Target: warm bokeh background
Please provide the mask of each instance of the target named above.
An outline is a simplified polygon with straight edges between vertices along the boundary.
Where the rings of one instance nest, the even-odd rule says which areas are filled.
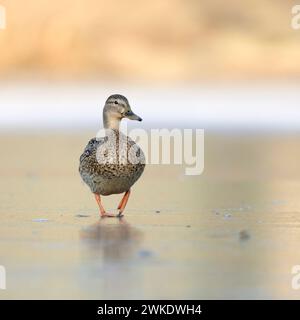
[[[86,0],[30,0],[23,2],[16,0],[0,0],[7,10],[7,29],[0,32],[0,77],[4,78],[32,74],[47,77],[80,79],[84,78],[111,79],[142,81],[182,81],[203,79],[280,78],[298,77],[300,72],[300,32],[291,28],[291,8],[297,2],[292,0],[167,0],[124,0],[120,1]]]
[[[300,298],[300,291],[292,290],[292,266],[300,264],[300,176],[299,172],[300,152],[300,89],[300,31],[291,28],[292,8],[296,1],[282,0],[38,0],[0,0],[7,10],[7,28],[0,32],[0,264],[7,268],[8,290],[0,290],[0,299],[14,298],[139,299],[219,299]],[[185,176],[185,168],[190,165],[147,165],[144,175],[135,186],[126,210],[124,220],[99,220],[97,206],[90,191],[81,181],[78,171],[78,160],[89,139],[94,136],[103,123],[101,117],[104,102],[111,93],[124,94],[129,100],[134,111],[145,120],[141,122],[127,121],[129,132],[134,125],[144,129],[169,128],[205,128],[205,167],[202,176]],[[113,212],[121,198],[117,195],[104,198],[105,208]]]

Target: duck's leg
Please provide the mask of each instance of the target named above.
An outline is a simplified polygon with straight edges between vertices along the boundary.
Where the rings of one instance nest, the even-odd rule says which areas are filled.
[[[95,198],[99,207],[100,211],[101,218],[102,217],[116,217],[116,215],[112,214],[106,212],[102,204],[100,195],[96,194],[94,194],[95,196]]]
[[[117,208],[119,210],[120,210],[124,201],[126,194],[127,193],[125,193],[120,202]]]
[[[121,217],[124,210],[127,204],[131,191],[129,189],[125,194],[118,207],[119,212],[118,216]]]

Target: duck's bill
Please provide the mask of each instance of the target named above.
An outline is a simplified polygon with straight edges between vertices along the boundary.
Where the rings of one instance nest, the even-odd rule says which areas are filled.
[[[131,120],[142,121],[142,118],[135,114],[136,113],[130,112],[126,114],[126,118],[130,119]]]

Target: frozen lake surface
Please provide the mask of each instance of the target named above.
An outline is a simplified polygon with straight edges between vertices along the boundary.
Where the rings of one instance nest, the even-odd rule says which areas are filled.
[[[78,158],[91,134],[87,132],[78,134],[42,134],[28,135],[0,134],[0,147],[3,151],[0,160],[0,264],[6,267],[7,277],[7,290],[0,290],[0,299],[26,298],[30,299],[51,298],[62,299],[203,299],[286,298],[299,299],[300,291],[292,289],[292,268],[300,263],[299,243],[300,239],[300,175],[299,171],[300,153],[299,136],[206,136],[205,167],[204,173],[199,176],[185,176],[183,166],[165,165],[147,165],[144,175],[134,187],[123,219],[99,219],[98,209],[90,191],[81,181],[78,172]],[[102,198],[109,211],[115,209],[120,199],[119,195]]]

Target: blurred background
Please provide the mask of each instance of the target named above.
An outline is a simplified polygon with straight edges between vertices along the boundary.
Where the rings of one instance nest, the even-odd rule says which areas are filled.
[[[42,1],[28,0],[25,5],[16,0],[1,0],[7,11],[7,30],[1,32],[0,44],[1,52],[0,61],[1,77],[40,76],[49,79],[57,78],[77,80],[94,78],[108,80],[163,82],[171,83],[212,79],[266,79],[275,77],[283,79],[298,78],[300,70],[299,53],[299,32],[291,29],[291,8],[298,2],[291,0],[227,0],[226,5],[220,0],[183,0],[149,1],[130,0],[116,1],[82,0]]]
[[[111,0],[26,0],[0,0],[0,4],[6,8],[6,29],[0,31],[0,218],[0,265],[7,267],[8,290],[0,292],[0,298],[77,298],[81,299],[126,298],[197,298],[288,298],[299,299],[300,293],[291,287],[291,268],[300,263],[299,245],[300,237],[300,172],[300,106],[300,31],[291,28],[292,8],[298,2],[290,0]],[[78,159],[85,145],[101,126],[102,108],[107,97],[113,93],[124,94],[129,100],[134,111],[145,120],[140,124],[128,123],[130,129],[137,125],[143,128],[205,128],[205,169],[201,176],[185,177],[185,166],[148,166],[142,178],[135,187],[126,212],[126,221],[98,221],[98,211],[89,190],[81,184],[78,172]],[[105,204],[108,209],[114,209],[119,197],[106,197]]]
[[[144,116],[147,126],[159,125],[163,126],[195,122],[198,127],[220,126],[235,127],[298,127],[300,119],[298,109],[299,94],[298,85],[300,69],[299,55],[300,41],[300,31],[291,28],[292,7],[297,2],[290,0],[227,0],[226,5],[220,0],[188,0],[146,1],[132,0],[116,1],[82,0],[42,1],[30,0],[23,4],[16,0],[2,0],[1,4],[6,8],[7,28],[0,31],[0,95],[4,108],[0,122],[1,126],[44,126],[48,124],[64,127],[96,124],[96,114],[109,93],[118,92],[125,94]],[[182,104],[189,105],[193,115],[182,112]],[[72,116],[61,112],[63,108],[69,112],[72,107]],[[155,117],[158,111],[163,117]],[[85,112],[81,104],[84,100]]]

